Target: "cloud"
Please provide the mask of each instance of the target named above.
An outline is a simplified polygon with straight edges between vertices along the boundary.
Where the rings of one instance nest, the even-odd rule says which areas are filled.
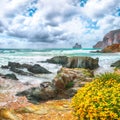
[[[120,0],[59,0],[55,1],[47,0],[18,0],[20,1],[14,0],[1,0],[0,3],[1,7],[0,8],[0,37],[1,43],[2,45],[2,39],[1,35],[2,35],[6,36],[6,40],[3,42],[3,46],[11,46],[11,44],[9,43],[16,44],[18,41],[18,47],[25,46],[23,47],[28,47],[28,46],[32,47],[31,44],[34,44],[34,47],[37,47],[37,45],[41,45],[42,46],[47,44],[48,47],[50,47],[54,44],[56,44],[57,45],[52,47],[60,47],[58,44],[62,45],[61,47],[70,47],[70,45],[76,43],[74,42],[78,42],[81,43],[84,47],[87,46],[91,47],[96,42],[102,39],[104,35],[105,34],[111,30],[120,28],[120,19],[119,14],[120,4]],[[11,40],[7,40],[10,36]]]
[[[104,17],[110,14],[111,14],[115,13],[116,9],[120,7],[120,0],[88,0],[88,1],[85,6],[84,8],[83,6],[83,11],[86,15],[92,19],[99,19]]]

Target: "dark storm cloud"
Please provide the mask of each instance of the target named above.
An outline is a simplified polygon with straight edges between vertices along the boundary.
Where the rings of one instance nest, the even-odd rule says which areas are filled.
[[[10,36],[21,38],[27,38],[27,34],[23,31],[15,30],[17,31],[9,31],[6,33]]]

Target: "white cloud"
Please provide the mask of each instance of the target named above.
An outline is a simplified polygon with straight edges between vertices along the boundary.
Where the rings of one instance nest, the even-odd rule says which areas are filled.
[[[120,7],[120,0],[88,0],[85,6],[84,7],[80,7],[80,1],[78,0],[58,0],[54,1],[48,0],[38,0],[38,2],[35,0],[1,0],[0,3],[1,7],[0,8],[0,36],[3,35],[9,36],[4,39],[3,46],[11,46],[10,41],[13,44],[18,42],[19,43],[17,47],[23,46],[26,47],[30,46],[31,48],[31,44],[34,43],[34,47],[37,47],[37,45],[41,45],[42,46],[47,44],[48,47],[50,47],[55,43],[58,48],[60,43],[61,44],[63,48],[64,47],[68,46],[69,47],[71,43],[79,42],[83,44],[83,46],[92,46],[97,41],[102,39],[105,33],[106,33],[113,29],[117,29],[120,28],[120,17],[116,15],[116,9]],[[30,15],[30,10],[34,11],[33,10],[34,7],[35,11]],[[0,42],[2,45],[2,37],[0,37]],[[7,38],[10,36],[11,40]],[[12,37],[16,37],[13,40]]]

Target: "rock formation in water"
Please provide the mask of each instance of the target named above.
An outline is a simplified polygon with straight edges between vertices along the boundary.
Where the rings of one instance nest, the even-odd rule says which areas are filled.
[[[120,44],[120,29],[115,30],[111,31],[104,36],[103,40],[98,42],[97,44],[92,47],[95,48],[104,48],[113,44]]]
[[[111,67],[115,67],[120,69],[120,60],[117,61],[111,64]]]
[[[83,47],[79,44],[77,43],[72,47],[75,49],[81,49]]]
[[[94,59],[90,57],[77,57],[79,56],[72,57],[60,56],[56,56],[52,58],[47,60],[46,62],[50,63],[59,64],[60,64],[65,67],[70,68],[81,68],[92,69],[90,70],[95,69],[100,66],[98,64],[99,59],[98,58]]]

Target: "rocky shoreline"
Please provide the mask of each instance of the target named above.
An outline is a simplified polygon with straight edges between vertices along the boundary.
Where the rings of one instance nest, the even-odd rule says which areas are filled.
[[[59,113],[60,112],[66,116],[67,115],[62,112],[64,111],[68,112],[69,113],[67,117],[71,115],[71,109],[68,105],[70,101],[70,98],[74,96],[75,93],[76,95],[77,90],[84,86],[87,83],[92,81],[94,76],[94,70],[99,67],[99,60],[88,57],[71,57],[69,58],[65,56],[57,56],[52,58],[45,61],[43,62],[49,62],[55,64],[60,64],[63,66],[62,67],[58,72],[55,78],[50,82],[46,81],[47,82],[43,82],[39,85],[36,84],[22,83],[18,80],[11,80],[15,78],[6,77],[6,75],[1,75],[0,82],[0,118],[2,119],[19,120],[26,120],[26,112],[30,117],[35,116],[30,120],[34,119],[39,120],[41,116],[41,120],[53,120],[52,116],[51,119],[45,118],[45,115],[47,115],[50,113],[45,107],[49,106],[48,104],[49,102],[53,105],[55,106],[55,102],[58,107],[53,109],[55,115],[59,116],[58,115],[55,111],[57,109],[59,109]],[[48,70],[39,65],[35,64],[36,65],[23,64],[11,62],[9,62],[7,66],[2,66],[3,69],[8,69],[18,74],[22,74],[30,76],[40,73],[39,74],[43,73],[43,71],[47,74],[51,74],[52,71],[49,72]],[[112,66],[116,67],[115,65],[117,64],[118,67],[118,62],[114,64]],[[61,110],[59,108],[60,106],[63,107],[61,112]],[[67,103],[67,108],[63,106],[66,105]],[[23,71],[25,70],[22,68],[24,68],[28,71]],[[41,109],[42,106],[45,109]],[[14,110],[14,114],[12,111]],[[62,119],[64,120],[64,116]],[[50,109],[52,108],[47,107]],[[73,118],[73,116],[70,117]],[[38,114],[35,113],[37,112]]]

